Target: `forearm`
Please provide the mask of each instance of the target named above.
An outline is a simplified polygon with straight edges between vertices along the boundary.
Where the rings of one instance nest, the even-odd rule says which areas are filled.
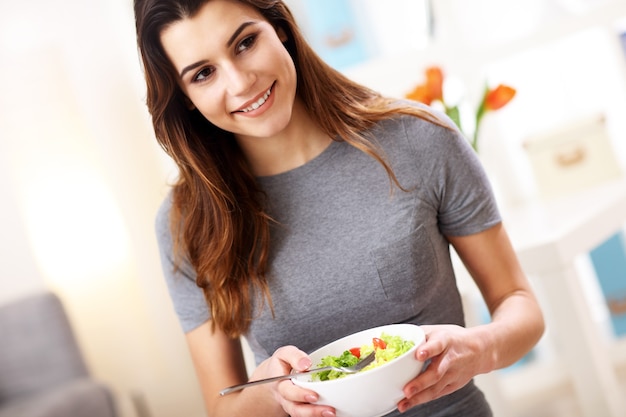
[[[484,353],[485,363],[481,363],[481,371],[486,372],[511,365],[521,358],[537,343],[544,331],[543,316],[530,284],[521,267],[503,225],[499,224],[479,234],[463,237],[448,237],[478,286],[491,314],[491,323],[470,329],[477,334],[477,340],[484,345],[476,347]]]
[[[474,327],[472,331],[477,332],[484,344],[481,348],[490,353],[485,356],[484,369],[482,373],[509,366],[516,362],[529,352],[542,336],[545,326],[542,313],[536,300],[532,294],[526,291],[521,290],[511,294],[498,305],[492,312],[492,318],[491,323]]]
[[[223,396],[219,394],[220,390],[246,381],[248,377],[240,340],[231,338],[226,335],[218,328],[212,329],[209,321],[186,334],[192,360],[197,376],[208,417],[258,416],[262,417],[266,416],[277,417],[286,415],[277,400],[272,388],[272,384],[247,388],[241,391]],[[283,373],[282,369],[269,370],[267,361],[260,364],[254,372],[251,379],[256,379]]]
[[[261,417],[284,417],[288,415],[319,415],[330,408],[314,404],[319,399],[314,392],[297,386],[288,380],[274,382],[248,387],[240,391],[221,396],[220,391],[227,387],[245,382],[248,378],[239,341],[227,338],[218,331],[213,334],[203,330],[188,333],[192,356],[205,402],[208,417],[256,416]],[[259,364],[250,377],[250,381],[287,374],[293,370],[302,371],[311,367],[311,361],[307,354],[293,346],[285,346],[276,350],[271,357]]]
[[[268,386],[260,385],[258,386],[250,387],[238,392],[215,398],[211,401],[207,401],[207,409],[209,417],[255,416],[256,417],[277,417],[288,416],[275,399],[273,394],[268,388]]]
[[[428,368],[404,387],[406,400],[400,402],[399,409],[405,411],[413,406],[431,401],[449,394],[463,387],[474,377],[513,364],[522,357],[537,343],[543,331],[543,317],[532,294],[526,290],[512,291],[495,307],[491,309],[492,321],[488,324],[465,328],[454,325],[423,325],[427,340],[417,349],[417,360],[430,361]]]

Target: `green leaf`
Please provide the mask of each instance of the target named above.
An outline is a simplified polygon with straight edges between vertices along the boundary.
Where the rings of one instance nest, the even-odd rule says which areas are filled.
[[[321,358],[319,366],[325,366],[346,367],[355,365],[360,360],[349,351],[346,350],[339,356],[335,356],[329,355]],[[331,370],[314,373],[312,377],[315,380],[323,381],[335,379],[343,377],[345,374],[339,371]]]
[[[473,136],[471,143],[475,151],[478,152],[478,137],[480,124],[483,117],[487,111],[486,106],[486,98],[489,91],[489,88],[487,84],[485,84],[485,89],[478,108],[476,113],[475,122],[475,128]]]
[[[462,131],[460,119],[460,114],[458,106],[454,106],[452,107],[446,107],[445,111],[447,115],[448,115],[457,126]]]

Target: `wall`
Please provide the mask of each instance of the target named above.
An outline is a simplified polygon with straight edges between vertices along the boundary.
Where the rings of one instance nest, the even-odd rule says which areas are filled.
[[[13,299],[37,290],[45,285],[41,274],[37,268],[28,242],[25,238],[25,228],[19,208],[16,203],[15,191],[12,182],[10,173],[8,169],[7,152],[0,150],[0,178],[5,179],[0,182],[0,195],[2,195],[2,202],[0,210],[0,229],[3,237],[0,241],[0,269],[2,273],[0,277],[0,303]]]
[[[162,279],[153,228],[154,216],[164,194],[171,170],[153,137],[144,103],[143,81],[136,52],[131,1],[93,3],[70,0],[61,3],[38,0],[26,3],[0,2],[0,151],[1,233],[0,242],[0,303],[46,288],[56,291],[63,300],[92,373],[114,389],[123,417],[136,416],[134,401],[144,401],[153,416],[201,416],[204,410],[184,339],[177,322]]]

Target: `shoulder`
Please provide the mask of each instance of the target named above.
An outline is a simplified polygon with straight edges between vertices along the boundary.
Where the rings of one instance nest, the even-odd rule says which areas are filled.
[[[155,226],[157,230],[161,230],[165,225],[169,227],[170,212],[172,208],[173,202],[172,195],[172,191],[169,191],[161,203],[158,209],[155,220]]]
[[[158,243],[162,248],[166,248],[170,252],[173,245],[172,238],[170,216],[173,204],[172,191],[170,191],[163,200],[156,214],[154,227]]]
[[[407,100],[397,100],[392,105],[396,112],[391,117],[378,123],[373,130],[376,138],[385,146],[391,143],[402,144],[409,147],[411,151],[420,154],[471,154],[471,147],[468,141],[455,124],[446,114],[421,103]]]

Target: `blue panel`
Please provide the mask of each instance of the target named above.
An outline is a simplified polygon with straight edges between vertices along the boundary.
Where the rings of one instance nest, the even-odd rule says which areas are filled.
[[[338,69],[361,62],[368,58],[368,51],[363,37],[360,30],[360,26],[352,9],[349,0],[305,0],[305,8],[307,13],[308,27],[307,38],[316,52],[330,65]]]
[[[624,244],[624,234],[621,232],[616,234],[591,251],[590,255],[597,277],[611,315],[611,322],[616,335],[621,336],[626,335],[626,252]]]

